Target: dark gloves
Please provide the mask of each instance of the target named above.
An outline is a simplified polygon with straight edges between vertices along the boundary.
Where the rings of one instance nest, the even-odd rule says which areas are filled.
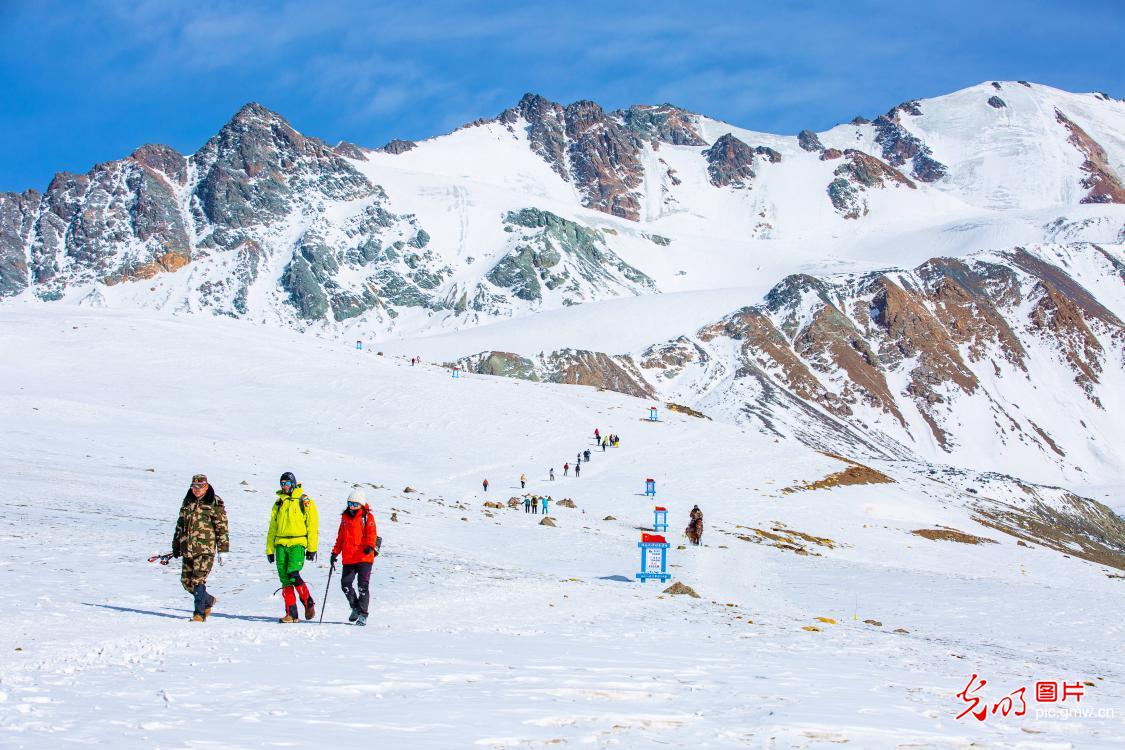
[[[315,551],[306,551],[305,556],[306,561],[315,561],[317,554]]]
[[[374,548],[371,546],[366,546],[362,549],[365,555],[370,554],[373,552]]]
[[[338,559],[338,554],[334,553],[332,553],[330,557],[330,561],[331,565],[335,565]]]
[[[266,555],[267,557],[268,562],[272,564],[273,563],[275,562],[275,558],[274,554],[270,553]]]

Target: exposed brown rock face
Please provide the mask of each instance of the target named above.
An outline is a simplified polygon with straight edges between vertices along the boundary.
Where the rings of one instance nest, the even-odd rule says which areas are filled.
[[[744,188],[749,186],[755,175],[754,168],[754,151],[745,143],[729,133],[722,136],[708,149],[703,152],[708,162],[708,171],[711,183],[717,187],[731,186],[737,188]]]
[[[1019,303],[1018,283],[1012,270],[995,264],[978,263],[973,266],[958,259],[938,258],[926,262],[916,269],[919,276],[925,283],[934,313],[955,344],[967,346],[971,361],[980,361],[985,357],[989,346],[995,344],[1010,363],[1026,371],[1025,362],[1026,353],[1019,339],[997,306]],[[994,298],[995,290],[999,290],[999,296]]]
[[[187,225],[174,186],[186,182],[186,159],[167,146],[145,146],[126,159],[97,165],[86,175],[61,173],[55,177],[43,198],[30,253],[32,271],[42,296],[49,299],[60,294],[67,281],[56,276],[63,265],[81,268],[79,279],[111,281],[139,278],[150,268],[161,268],[166,264],[179,268],[192,257]]]
[[[332,151],[337,155],[342,156],[359,161],[367,161],[368,159],[364,149],[353,143],[346,141],[340,141]]]
[[[641,156],[645,143],[658,150],[660,143],[703,146],[707,144],[699,134],[694,115],[668,104],[656,106],[636,106],[606,114],[595,102],[581,101],[564,106],[533,94],[526,94],[515,108],[504,111],[496,120],[511,127],[524,126],[532,149],[546,161],[557,174],[579,187],[585,206],[630,220],[638,220],[640,215],[640,194],[635,190],[642,184],[644,173]]]
[[[150,144],[137,149],[130,157],[137,162],[150,169],[163,174],[171,181],[184,186],[187,181],[187,174],[188,160],[182,155],[170,147],[158,144]]]
[[[848,177],[852,181],[865,187],[882,187],[889,182],[904,185],[912,189],[916,188],[915,184],[899,171],[870,155],[856,149],[847,149],[842,153],[847,159],[846,163],[835,169],[835,175]]]
[[[632,191],[643,182],[643,168],[640,160],[641,140],[635,133],[607,118],[602,108],[593,102],[581,101],[569,105],[565,111],[567,136],[571,143],[569,153],[572,173],[575,182],[586,195],[586,205],[613,215],[633,220],[639,220],[640,198]]]
[[[1056,108],[1056,120],[1070,132],[1068,140],[1085,158],[1081,168],[1087,175],[1081,184],[1090,191],[1080,202],[1085,203],[1125,203],[1125,188],[1116,174],[1109,165],[1105,150],[1080,127]]]
[[[836,177],[827,189],[828,195],[838,213],[846,219],[857,219],[868,214],[869,209],[864,193],[869,188],[883,188],[888,184],[895,186],[903,185],[911,189],[916,189],[916,185],[899,171],[870,155],[856,149],[847,149],[842,154],[847,160],[833,171]],[[830,149],[822,153],[822,159],[831,158],[830,153],[836,150]]]

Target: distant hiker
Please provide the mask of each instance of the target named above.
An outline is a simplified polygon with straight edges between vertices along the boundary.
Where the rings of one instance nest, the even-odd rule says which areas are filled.
[[[315,614],[315,602],[300,574],[305,561],[315,561],[317,552],[319,523],[317,509],[314,501],[303,493],[303,489],[292,472],[286,472],[281,475],[277,499],[272,508],[266,543],[267,560],[275,564],[282,587],[286,615],[278,620],[283,623],[299,622],[296,602],[298,597],[304,605],[305,620],[311,620]]]
[[[532,512],[534,514],[538,514],[538,496],[532,496],[531,500]]]
[[[587,463],[588,462],[590,461],[590,450],[586,449],[583,454],[584,455],[584,459]]]
[[[700,545],[703,531],[703,513],[696,504],[691,511],[689,516],[690,520],[689,525],[684,531],[692,545]]]
[[[575,475],[577,479],[580,476],[581,464],[576,464],[575,467]]]
[[[554,469],[552,466],[549,471],[549,480],[551,481],[555,481],[555,474]]]
[[[529,496],[525,496],[523,502],[525,513],[530,513],[531,502],[531,498]]]
[[[192,621],[203,622],[210,614],[217,599],[206,591],[206,580],[213,566],[216,552],[223,554],[229,552],[228,521],[223,501],[214,491],[205,474],[195,474],[182,502],[172,542],[173,557],[182,557],[181,581],[184,589],[194,597],[194,609]]]
[[[489,483],[487,479],[484,479],[482,483],[484,493],[485,492],[489,491],[488,490]]]
[[[604,453],[606,449],[608,444],[608,438],[602,440],[601,445],[602,450]]]
[[[598,428],[595,428],[594,433],[595,443],[599,443],[601,438],[600,437],[600,432]]]
[[[416,360],[414,357],[411,357],[410,362],[412,367],[415,366]]]
[[[374,558],[377,554],[377,525],[361,489],[355,487],[346,500],[346,507],[342,514],[336,540],[332,550],[330,561],[334,565],[342,554],[341,588],[352,608],[348,620],[361,627],[366,624],[369,611],[369,585]],[[358,595],[352,584],[358,577]]]
[[[582,454],[580,451],[577,455],[576,460],[576,464],[580,464],[582,460]]]
[[[569,468],[569,463],[564,463],[564,477],[569,475],[568,474]]]
[[[526,485],[526,478],[525,474],[521,473],[519,480],[521,489],[524,489]]]

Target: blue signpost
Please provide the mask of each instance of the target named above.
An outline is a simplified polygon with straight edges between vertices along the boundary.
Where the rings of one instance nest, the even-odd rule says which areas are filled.
[[[650,407],[649,412],[649,421],[654,421],[652,422],[658,421],[658,412],[657,407],[653,406],[655,407]]]
[[[656,506],[654,509],[654,521],[653,530],[657,532],[668,531],[667,514],[668,512],[666,508],[662,506]]]
[[[642,534],[642,541],[637,545],[641,551],[640,572],[634,576],[642,582],[652,579],[663,582],[668,580],[672,577],[667,571],[667,551],[670,546],[663,536],[646,534]]]
[[[647,478],[645,481],[645,495],[654,497],[656,493],[655,486],[655,480],[651,478]]]
[[[453,367],[451,377],[455,379],[459,379],[460,377],[460,368],[458,367]]]
[[[362,340],[357,340],[356,345],[356,349],[358,350],[362,350],[363,346]]]

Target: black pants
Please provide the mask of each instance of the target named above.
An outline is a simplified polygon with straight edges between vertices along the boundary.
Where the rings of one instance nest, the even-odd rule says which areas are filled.
[[[342,568],[341,579],[341,587],[350,605],[364,615],[368,615],[368,610],[370,598],[369,585],[373,563],[344,564]],[[358,575],[358,596],[352,585]]]

